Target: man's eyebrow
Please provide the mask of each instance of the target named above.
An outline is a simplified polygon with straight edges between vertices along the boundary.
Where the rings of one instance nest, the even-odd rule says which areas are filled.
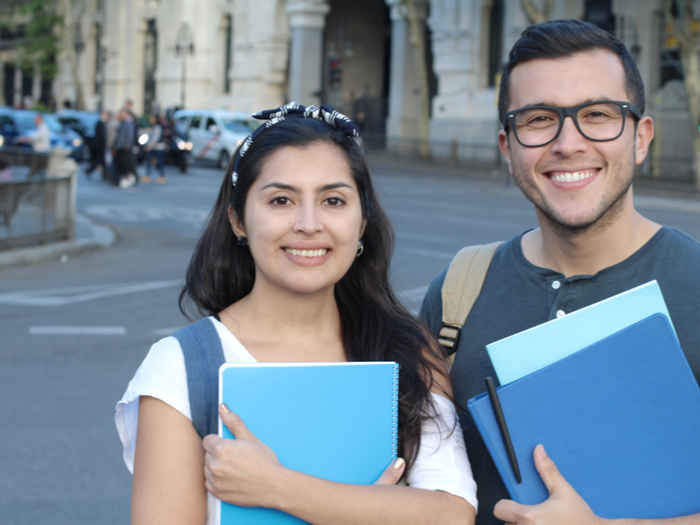
[[[544,101],[538,101],[515,109],[510,111],[514,111],[536,107],[545,106],[559,108],[566,107]],[[599,96],[595,97],[590,97],[572,106],[567,107],[572,107],[593,102],[609,102],[615,100],[611,98],[606,96]]]
[[[271,182],[262,187],[261,190],[265,190],[271,188],[290,191],[294,192],[298,192],[299,188],[295,186],[283,183],[277,182]],[[319,191],[326,191],[341,188],[347,188],[351,189],[353,188],[350,184],[343,182],[338,182],[327,184],[321,187]]]

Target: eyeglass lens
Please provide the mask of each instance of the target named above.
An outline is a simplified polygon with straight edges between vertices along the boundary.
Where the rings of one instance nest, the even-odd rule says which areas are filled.
[[[611,103],[598,103],[582,107],[575,114],[575,119],[581,133],[588,139],[601,141],[615,139],[621,132],[624,124],[623,111],[619,105]],[[517,113],[514,120],[514,130],[520,142],[527,146],[537,146],[545,144],[554,139],[560,128],[560,115],[556,110],[541,108],[534,108]]]

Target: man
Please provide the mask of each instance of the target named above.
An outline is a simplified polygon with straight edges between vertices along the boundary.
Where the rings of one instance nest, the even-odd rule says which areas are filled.
[[[103,180],[106,180],[107,176],[106,177],[105,159],[107,138],[106,135],[106,124],[109,118],[108,112],[104,111],[100,114],[100,119],[96,122],[94,130],[94,136],[90,150],[91,154],[91,161],[90,165],[86,171],[86,175],[90,176],[93,170],[99,167],[101,171]]]
[[[20,137],[16,142],[23,143],[27,143],[31,144],[35,153],[44,154],[48,154],[51,148],[50,141],[50,131],[41,114],[37,113],[34,120],[35,120],[36,129],[30,134],[24,137]],[[43,167],[47,165],[40,160],[40,155],[33,155],[31,163],[29,177],[36,176]]]
[[[534,453],[535,464],[551,496],[540,505],[526,506],[511,501],[465,406],[467,399],[484,391],[483,377],[495,374],[484,349],[486,344],[588,305],[656,278],[659,283],[683,348],[696,377],[700,377],[700,279],[696,271],[700,264],[700,243],[674,229],[656,224],[635,210],[632,185],[635,169],[644,161],[654,132],[652,119],[644,115],[643,83],[633,59],[618,40],[592,24],[570,20],[543,23],[526,29],[510,53],[503,75],[499,100],[499,117],[503,127],[497,139],[511,176],[535,208],[539,227],[502,244],[494,255],[480,293],[463,327],[451,375],[469,456],[478,488],[479,510],[477,524],[499,523],[538,524],[550,523],[595,524],[602,522],[566,481],[540,446]],[[440,293],[445,272],[431,283],[420,313],[435,335],[440,329],[442,310]],[[700,514],[667,520],[648,520],[639,523],[700,524]],[[600,476],[615,475],[602,469]]]
[[[133,122],[126,110],[122,109],[118,115],[119,123],[113,145],[114,153],[114,160],[116,168],[116,173],[115,184],[122,188],[127,188],[134,185],[136,181],[136,176],[131,158],[132,154],[131,150],[133,146],[134,138],[134,127]]]

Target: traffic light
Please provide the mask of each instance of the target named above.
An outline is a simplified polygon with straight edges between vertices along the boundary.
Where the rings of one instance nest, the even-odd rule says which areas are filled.
[[[329,67],[329,84],[334,87],[339,86],[342,82],[342,62],[340,59],[332,58],[328,61]]]

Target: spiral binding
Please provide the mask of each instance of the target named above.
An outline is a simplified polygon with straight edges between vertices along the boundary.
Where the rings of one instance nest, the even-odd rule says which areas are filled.
[[[398,458],[398,410],[399,388],[399,364],[394,362],[393,373],[393,388],[392,411],[392,450],[393,458]]]

